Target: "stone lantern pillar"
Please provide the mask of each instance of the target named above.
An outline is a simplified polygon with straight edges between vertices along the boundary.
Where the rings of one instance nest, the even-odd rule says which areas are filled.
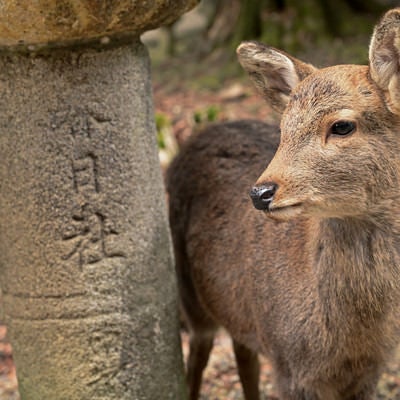
[[[143,31],[172,21],[195,4],[197,0],[111,0],[107,1],[75,0],[20,1],[6,0],[0,3],[0,273],[3,298],[2,305],[13,348],[22,400],[131,400],[182,399],[184,389],[182,380],[174,274],[162,179],[158,163],[147,52],[138,39]]]

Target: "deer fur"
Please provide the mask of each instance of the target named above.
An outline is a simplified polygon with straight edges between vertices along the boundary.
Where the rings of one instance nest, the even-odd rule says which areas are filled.
[[[217,124],[190,138],[169,169],[167,179],[170,202],[170,220],[176,259],[176,268],[183,312],[191,333],[188,366],[188,378],[191,400],[198,398],[203,370],[206,366],[214,335],[219,326],[223,326],[232,337],[242,385],[246,400],[259,400],[258,380],[259,370],[257,352],[268,356],[273,364],[280,398],[286,400],[372,400],[381,371],[397,344],[400,323],[400,8],[387,12],[376,27],[371,40],[369,66],[342,65],[319,69],[298,60],[281,51],[256,42],[243,42],[238,49],[239,61],[249,74],[261,94],[282,116],[280,128],[254,121],[245,121]],[[252,185],[257,189],[272,183],[277,188],[263,214],[252,206],[248,193]],[[355,127],[348,135],[338,134],[337,123],[344,122]]]

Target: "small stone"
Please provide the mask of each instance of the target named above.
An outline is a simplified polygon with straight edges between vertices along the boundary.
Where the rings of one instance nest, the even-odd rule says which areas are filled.
[[[102,37],[100,40],[100,43],[103,45],[108,45],[110,43],[111,39],[107,36],[104,36],[106,37]]]

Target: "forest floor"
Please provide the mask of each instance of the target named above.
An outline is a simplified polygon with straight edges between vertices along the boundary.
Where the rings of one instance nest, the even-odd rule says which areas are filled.
[[[200,60],[191,56],[163,59],[153,47],[155,38],[150,37],[147,42],[153,61],[153,86],[156,120],[161,148],[165,147],[162,152],[162,165],[166,165],[171,155],[190,134],[210,122],[252,118],[272,121],[276,121],[276,117],[258,95],[254,91],[247,78],[240,74],[238,66],[232,56],[222,53]],[[243,398],[229,338],[222,330],[215,339],[215,345],[206,369],[202,389],[201,400],[238,400]],[[16,375],[12,357],[12,349],[6,335],[6,327],[0,324],[0,400],[19,400]],[[400,349],[387,367],[378,385],[378,400],[400,400]],[[272,368],[267,359],[262,359],[261,384],[264,400],[276,399],[272,376]],[[312,55],[307,61],[323,60],[319,64],[325,65],[336,61],[335,57],[324,57],[332,48],[321,51],[321,57],[313,50],[308,53]],[[182,331],[182,340],[185,357],[188,351],[188,338],[186,333]],[[350,53],[343,45],[343,52],[340,53],[340,42],[335,45],[341,55]],[[342,62],[339,56],[338,61]]]

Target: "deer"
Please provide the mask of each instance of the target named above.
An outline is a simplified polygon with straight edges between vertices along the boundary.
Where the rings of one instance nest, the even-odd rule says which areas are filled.
[[[238,59],[261,95],[280,115],[280,126],[254,120],[223,122],[211,125],[188,139],[167,172],[167,188],[169,196],[169,213],[181,306],[190,334],[187,379],[191,400],[198,400],[203,372],[207,364],[216,331],[222,327],[230,334],[245,400],[260,400],[258,354],[269,357],[273,367],[279,398],[285,400],[370,400],[374,398],[378,379],[398,343],[400,317],[400,7],[387,11],[375,27],[369,45],[369,65],[341,65],[317,68],[282,51],[254,41],[242,42],[237,49]]]

